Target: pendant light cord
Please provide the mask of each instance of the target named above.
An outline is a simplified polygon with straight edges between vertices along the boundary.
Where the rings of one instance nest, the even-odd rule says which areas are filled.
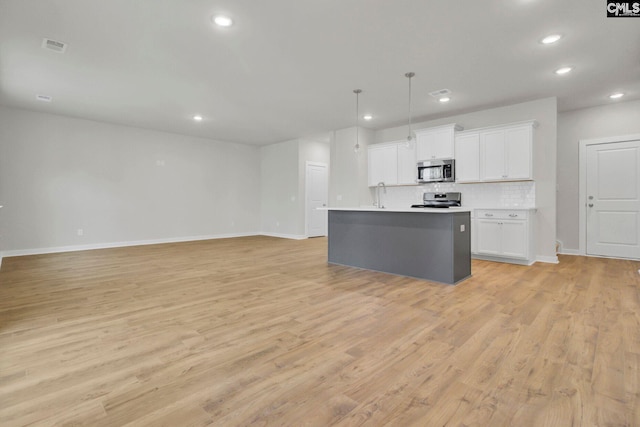
[[[356,146],[359,147],[359,134],[358,130],[359,124],[359,92],[356,92]]]
[[[363,91],[360,89],[356,89],[352,91],[356,94],[356,143],[353,149],[357,152],[360,148],[359,143],[359,94]]]
[[[411,131],[412,123],[412,91],[411,80],[415,75],[415,73],[411,72],[409,72],[404,75],[409,79],[409,102],[408,107],[409,115],[408,126],[408,130],[407,143],[412,140],[412,129]]]
[[[409,104],[408,109],[409,113],[408,130],[408,138],[406,139],[410,140],[412,139],[411,135],[412,115],[412,98],[411,81],[411,77],[409,77]]]

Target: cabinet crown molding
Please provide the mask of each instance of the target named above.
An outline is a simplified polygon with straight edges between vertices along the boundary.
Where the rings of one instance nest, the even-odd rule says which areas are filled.
[[[418,134],[419,133],[430,132],[436,130],[448,128],[453,128],[454,131],[461,131],[464,129],[462,126],[455,123],[450,123],[452,124],[449,124],[437,126],[426,128],[418,129],[414,130],[414,133]]]
[[[524,121],[514,122],[503,124],[494,125],[485,127],[468,129],[463,131],[465,133],[471,133],[495,129],[500,129],[512,127],[516,127],[525,125],[529,125],[533,128],[537,128],[540,124],[535,120],[526,120]]]
[[[368,149],[382,148],[396,145],[401,143],[405,143],[407,141],[405,140],[398,140],[394,141],[387,141],[368,145]]]

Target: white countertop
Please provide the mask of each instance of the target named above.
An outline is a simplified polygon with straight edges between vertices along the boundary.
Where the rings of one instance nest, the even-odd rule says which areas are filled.
[[[373,212],[395,212],[410,213],[408,212],[417,213],[439,213],[444,214],[448,213],[471,212],[473,209],[460,207],[440,208],[410,208],[412,207],[404,208],[379,208],[371,206],[372,207],[338,207],[318,208],[319,210],[342,211],[350,211]]]
[[[474,207],[473,210],[520,210],[535,211],[538,209],[534,207]]]

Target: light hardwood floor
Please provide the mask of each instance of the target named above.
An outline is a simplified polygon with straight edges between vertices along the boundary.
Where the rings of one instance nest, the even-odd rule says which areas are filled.
[[[295,241],[264,237],[241,238],[23,257],[5,258],[0,273],[0,426],[48,425],[130,426],[280,425],[515,426],[640,426],[640,262],[563,256],[559,265],[538,264],[527,267],[474,260],[473,277],[457,287],[326,264],[326,238]]]

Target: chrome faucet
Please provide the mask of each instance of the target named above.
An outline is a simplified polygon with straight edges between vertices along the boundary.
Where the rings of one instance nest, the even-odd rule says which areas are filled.
[[[386,195],[386,187],[384,182],[379,182],[377,185],[376,189],[376,193],[377,207],[381,209],[384,208],[381,197],[380,188],[382,187],[383,190]]]

